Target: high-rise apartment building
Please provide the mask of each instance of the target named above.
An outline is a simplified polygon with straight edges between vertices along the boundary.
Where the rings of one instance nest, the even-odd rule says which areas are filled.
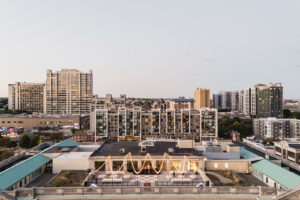
[[[232,92],[230,91],[222,91],[217,94],[213,94],[213,108],[220,109],[232,109]]]
[[[253,88],[249,88],[244,90],[229,92],[230,91],[225,92],[223,91],[213,95],[213,107],[219,109],[230,109],[233,111],[237,111],[245,115],[249,115],[261,117],[282,117],[283,88],[280,83],[273,84],[272,83],[268,84],[258,84]]]
[[[169,109],[165,110],[157,109],[144,110],[140,108],[128,108],[120,107],[117,109],[98,109],[91,113],[90,125],[91,131],[95,131],[96,138],[105,138],[123,140],[142,140],[148,137],[189,138],[198,138],[201,140],[211,140],[217,138],[218,117],[216,109],[205,108],[197,109]]]
[[[258,118],[253,120],[253,124],[254,134],[257,138],[262,139],[262,140],[266,138],[274,138],[277,140],[283,140],[289,138],[300,138],[300,120],[294,119],[281,119],[283,118],[278,119],[276,118],[271,117],[267,118]]]
[[[91,70],[87,73],[81,72],[77,70],[73,69],[64,69],[53,73],[51,69],[47,71],[47,76],[45,88],[45,104],[44,113],[51,114],[87,114],[89,113],[93,90],[93,75]]]
[[[194,107],[195,109],[206,108],[204,107],[209,108],[210,106],[210,90],[208,89],[197,88],[194,92]]]
[[[12,110],[26,110],[26,111],[42,113],[44,108],[43,104],[44,100],[44,90],[45,84],[41,83],[23,83],[17,82],[14,84],[9,84],[8,87],[8,108]]]
[[[278,117],[278,118],[282,117],[283,113],[282,104],[283,106],[283,88],[280,83],[274,83],[276,84],[269,83],[271,84],[259,84],[255,86],[256,92],[256,115],[259,117]]]
[[[243,91],[243,106],[242,113],[246,115],[256,115],[256,89],[254,88],[249,88]]]

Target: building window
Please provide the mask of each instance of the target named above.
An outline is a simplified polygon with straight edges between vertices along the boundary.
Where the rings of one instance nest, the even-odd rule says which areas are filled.
[[[218,163],[214,163],[214,168],[218,168]]]
[[[225,163],[225,167],[227,170],[228,166],[228,163]]]
[[[266,183],[268,183],[268,177],[266,177]]]
[[[277,185],[275,181],[274,184],[274,188],[277,188]]]

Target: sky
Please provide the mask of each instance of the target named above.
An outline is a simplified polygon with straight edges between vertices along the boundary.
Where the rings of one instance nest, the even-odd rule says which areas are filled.
[[[0,0],[0,97],[8,96],[8,83],[21,82],[45,82],[47,69],[58,70],[65,68],[74,68],[86,72],[93,69],[94,87],[94,93],[103,96],[108,93],[118,96],[125,93],[129,97],[176,97],[180,96],[191,97],[196,87],[209,88],[212,94],[222,90],[234,90],[250,88],[259,83],[282,82],[284,89],[284,98],[300,99],[300,1],[295,0],[178,0],[36,0]]]

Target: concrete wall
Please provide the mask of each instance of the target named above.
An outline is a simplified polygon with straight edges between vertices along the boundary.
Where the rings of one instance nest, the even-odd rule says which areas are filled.
[[[277,191],[273,188],[263,187],[209,187],[199,188],[187,187],[181,186],[183,187],[151,187],[147,188],[139,187],[138,188],[132,187],[122,187],[86,188],[78,188],[74,187],[66,188],[23,188],[16,191],[7,192],[9,195],[20,198],[27,198],[39,196],[47,196],[47,199],[55,199],[50,197],[55,195],[55,198],[64,199],[68,198],[67,194],[68,195],[74,195],[71,197],[78,197],[75,199],[84,199],[88,196],[82,196],[85,195],[99,195],[97,199],[112,199],[104,195],[113,194],[116,199],[123,199],[129,195],[131,196],[131,199],[157,199],[155,198],[164,199],[189,199],[193,200],[198,199],[208,199],[212,200],[223,199],[241,199],[240,196],[236,196],[236,194],[244,194],[243,200],[251,199],[255,200],[258,197],[273,197],[277,195]],[[149,194],[153,194],[151,196],[147,197],[148,194]],[[179,195],[181,194],[190,194],[188,195]],[[142,194],[147,194],[145,195],[139,196]],[[156,194],[156,197],[152,196]],[[160,194],[166,194],[163,196]],[[173,194],[169,196],[167,194]],[[209,195],[203,195],[205,194],[211,194]],[[225,194],[231,194],[229,195],[223,195]]]
[[[85,170],[89,169],[89,161],[88,157],[84,158],[59,158],[53,159],[53,173],[55,174],[59,173],[63,170]]]
[[[249,168],[250,164],[249,161],[239,161],[223,160],[225,161],[217,160],[208,160],[210,161],[205,161],[205,169],[208,170],[229,170],[240,173],[247,173],[249,172]]]

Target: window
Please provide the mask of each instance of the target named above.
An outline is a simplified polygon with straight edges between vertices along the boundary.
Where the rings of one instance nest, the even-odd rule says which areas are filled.
[[[293,152],[288,151],[288,157],[295,158],[295,153]]]
[[[218,163],[214,163],[214,168],[218,168]]]
[[[225,163],[225,167],[227,170],[228,166],[228,163]]]
[[[275,181],[274,184],[274,188],[277,188],[277,185]]]
[[[266,177],[266,183],[268,183],[268,177]]]

